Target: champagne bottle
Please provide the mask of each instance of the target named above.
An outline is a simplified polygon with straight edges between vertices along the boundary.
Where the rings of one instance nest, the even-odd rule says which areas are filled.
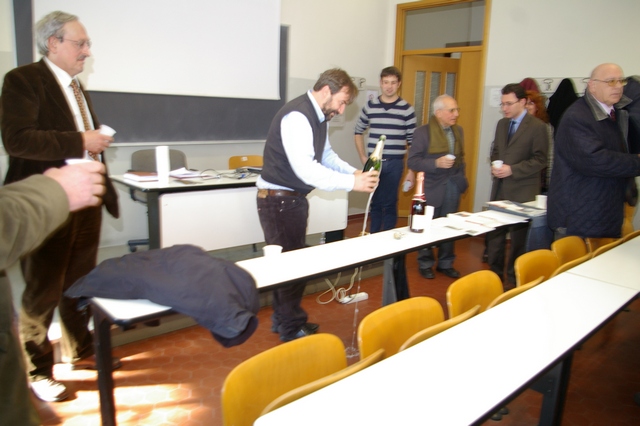
[[[409,219],[409,230],[412,232],[420,233],[424,232],[425,224],[426,200],[423,187],[424,179],[424,172],[418,172],[416,178],[416,182],[415,193],[411,205],[411,213]]]
[[[378,141],[374,150],[369,157],[363,168],[363,172],[367,172],[373,170],[380,171],[382,163],[382,154],[386,137],[385,135],[381,135]]]

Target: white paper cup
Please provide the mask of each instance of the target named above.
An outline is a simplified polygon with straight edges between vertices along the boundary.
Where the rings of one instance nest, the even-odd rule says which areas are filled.
[[[279,245],[265,245],[263,248],[263,255],[265,256],[269,256],[276,255],[281,253],[283,248]]]
[[[496,161],[492,161],[491,166],[495,168],[501,168],[503,165],[503,161],[501,160],[494,160]]]
[[[96,160],[94,160],[82,158],[76,158],[72,159],[66,159],[65,161],[67,165],[72,165],[86,163],[90,163]]]
[[[544,209],[548,208],[547,207],[547,196],[545,195],[536,195],[536,207]]]
[[[456,156],[452,154],[447,154],[445,157],[448,159],[455,160]]]
[[[101,125],[99,130],[100,134],[106,135],[112,137],[116,132],[114,129],[106,125]]]

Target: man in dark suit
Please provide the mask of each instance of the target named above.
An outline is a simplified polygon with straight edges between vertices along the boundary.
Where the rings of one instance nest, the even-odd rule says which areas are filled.
[[[456,124],[459,114],[459,110],[456,100],[447,94],[438,97],[434,100],[432,109],[434,113],[428,124],[420,127],[414,133],[414,139],[409,152],[408,165],[411,170],[425,172],[424,191],[428,205],[432,205],[434,209],[434,218],[443,217],[450,213],[458,211],[460,196],[468,188],[468,183],[465,173],[463,129]],[[453,241],[439,244],[438,251],[438,263],[437,270],[452,278],[460,278],[460,273],[452,267],[455,257]],[[426,248],[419,251],[418,259],[419,269],[422,276],[428,279],[434,278],[433,266],[435,261],[431,248]]]
[[[528,113],[525,107],[527,99],[524,87],[514,83],[506,85],[501,92],[501,107],[504,117],[497,124],[491,155],[491,162],[499,160],[504,163],[499,167],[492,166],[493,183],[491,193],[491,200],[508,200],[518,202],[531,202],[541,192],[539,173],[547,164],[549,137],[545,123]],[[514,263],[516,258],[524,253],[528,228],[520,224],[490,232],[487,236],[487,252],[490,269],[504,279],[506,234],[510,232],[510,249],[507,264],[507,285],[515,285]]]
[[[82,91],[76,77],[83,70],[85,59],[90,56],[91,42],[84,27],[76,16],[61,12],[52,12],[36,24],[37,47],[44,58],[39,62],[19,67],[6,74],[0,104],[0,124],[4,146],[10,157],[5,183],[15,182],[53,167],[62,167],[67,159],[90,158],[105,162],[104,151],[112,141],[112,137],[99,133],[99,124],[88,95]],[[59,308],[62,326],[61,344],[63,360],[73,363],[77,367],[91,367],[90,363],[82,362],[93,355],[92,337],[87,328],[89,318],[87,313],[77,312],[76,300],[63,297],[63,291],[96,266],[102,212],[100,206],[87,208],[71,214],[69,220],[42,245],[21,261],[26,284],[20,315],[20,333],[27,359],[27,367],[32,389],[39,398],[48,401],[58,401],[66,398],[65,386],[53,379],[54,353],[47,334],[55,308]],[[118,217],[117,194],[108,178],[103,203],[114,217]]]

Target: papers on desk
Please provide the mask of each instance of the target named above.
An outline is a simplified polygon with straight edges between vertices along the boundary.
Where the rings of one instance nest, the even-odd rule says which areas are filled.
[[[182,168],[170,171],[169,175],[174,178],[179,179],[204,178],[214,178],[220,176],[208,175],[203,175],[202,172],[195,170],[190,170],[183,167]],[[158,181],[157,172],[147,172],[129,171],[123,175],[123,178],[135,181],[141,182]]]
[[[507,200],[501,200],[497,201],[491,201],[486,203],[489,208],[492,209],[529,217],[535,217],[542,216],[546,215],[546,209],[544,209],[521,203],[519,203]]]
[[[526,221],[522,218],[496,211],[486,211],[475,213],[464,212],[451,213],[447,215],[446,220],[433,222],[434,225],[449,228],[456,230],[462,231],[469,235],[473,236],[485,233],[493,230],[497,227]]]

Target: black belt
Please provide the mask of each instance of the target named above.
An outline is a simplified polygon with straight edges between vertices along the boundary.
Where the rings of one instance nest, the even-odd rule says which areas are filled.
[[[258,192],[258,198],[267,198],[268,196],[277,197],[293,196],[298,197],[303,197],[304,195],[300,193],[295,191],[285,190],[260,189],[259,189]]]

